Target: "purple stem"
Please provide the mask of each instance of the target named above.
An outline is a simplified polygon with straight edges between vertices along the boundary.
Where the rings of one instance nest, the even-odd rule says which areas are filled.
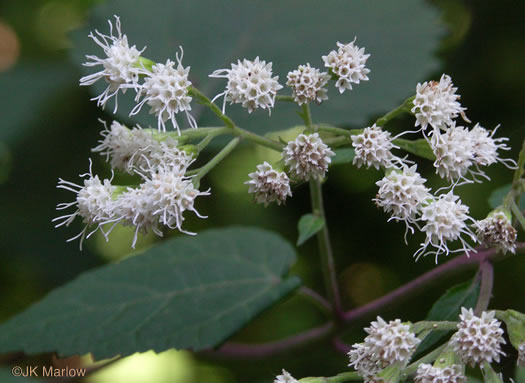
[[[487,260],[483,260],[480,264],[481,283],[480,287],[480,291],[478,300],[474,310],[475,314],[479,316],[483,311],[487,310],[492,294],[494,279],[494,272],[492,264]]]
[[[332,307],[330,303],[321,295],[315,291],[305,286],[301,286],[297,292],[313,302],[324,311],[330,313],[332,312]]]
[[[311,329],[281,340],[258,344],[248,344],[228,342],[215,351],[212,350],[203,352],[204,355],[213,355],[229,357],[253,359],[262,358],[278,353],[291,350],[304,345],[309,342],[324,338],[334,330],[334,326],[333,322],[329,322],[322,326]]]
[[[347,354],[352,348],[352,347],[344,343],[340,338],[336,336],[336,337],[333,338],[333,345],[336,350],[342,353],[343,353]]]
[[[345,312],[343,317],[346,322],[357,320],[370,315],[378,311],[383,307],[394,303],[398,303],[427,286],[446,276],[452,275],[473,267],[490,258],[498,253],[493,249],[485,249],[476,253],[470,252],[455,258],[448,262],[435,268],[387,294],[363,306]]]

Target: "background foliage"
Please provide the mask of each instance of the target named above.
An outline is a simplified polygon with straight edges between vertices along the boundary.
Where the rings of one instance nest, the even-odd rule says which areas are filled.
[[[107,245],[101,236],[87,242],[82,254],[76,245],[64,241],[78,231],[80,226],[55,231],[50,221],[56,214],[54,206],[70,196],[55,189],[58,176],[74,181],[87,167],[87,158],[99,137],[98,117],[110,120],[89,101],[90,93],[77,85],[81,72],[73,62],[81,55],[94,52],[84,47],[70,51],[74,41],[86,40],[85,32],[69,32],[86,24],[89,9],[97,3],[103,3],[95,13],[116,5],[98,1],[38,0],[0,2],[0,90],[2,118],[0,129],[0,222],[2,261],[0,291],[2,298],[0,320],[4,320],[82,272],[130,254],[131,231],[118,230]],[[355,126],[369,121],[411,94],[416,82],[439,77],[442,72],[452,75],[470,119],[490,129],[501,122],[500,134],[511,137],[514,157],[523,138],[525,94],[525,33],[521,23],[525,5],[518,1],[489,2],[438,0],[430,2],[413,1],[408,9],[394,7],[375,19],[375,8],[364,9],[357,42],[372,54],[370,80],[345,100],[351,104],[347,115],[345,106],[335,102],[337,117],[330,119],[331,109],[314,109],[314,119],[325,119]],[[434,267],[432,257],[415,263],[411,257],[421,238],[410,239],[408,248],[402,243],[404,225],[386,224],[386,216],[372,205],[379,172],[358,170],[348,164],[333,167],[325,187],[328,222],[332,235],[345,306],[360,305]],[[268,5],[263,21],[269,25],[284,25],[288,34],[279,40],[254,31],[235,38],[239,52],[224,51],[226,46],[208,47],[193,42],[203,40],[217,10],[194,17],[169,16],[172,21],[193,32],[179,36],[171,34],[172,24],[153,22],[167,29],[156,32],[173,48],[170,52],[154,41],[157,36],[147,19],[136,29],[125,21],[133,7],[120,7],[125,32],[140,47],[147,43],[158,61],[173,55],[177,46],[183,43],[188,60],[197,58],[204,63],[195,76],[200,76],[229,62],[233,58],[258,54],[277,63],[287,49],[297,55],[281,67],[281,83],[286,70],[305,60],[319,66],[319,54],[333,49],[335,40],[351,40],[355,34],[334,8],[311,10],[320,16],[316,27],[286,16],[310,2],[295,1],[286,9]],[[315,345],[305,352],[258,362],[256,370],[241,362],[223,362],[172,351],[155,356],[151,352],[125,359],[110,370],[93,377],[93,382],[143,381],[137,371],[149,370],[148,382],[205,382],[266,381],[285,367],[297,376],[337,373],[347,364],[344,356],[330,351],[329,345]],[[242,182],[264,155],[245,145],[206,179],[214,194],[198,207],[211,218],[189,222],[189,228],[196,231],[233,224],[259,226],[279,233],[293,243],[297,242],[297,220],[309,211],[308,190],[299,187],[285,208],[270,207],[266,209],[252,203]],[[237,339],[255,342],[277,338],[321,322],[320,314],[295,297],[265,313],[238,335]],[[493,308],[524,310],[522,276],[525,272],[525,258],[511,257],[497,265]],[[475,218],[482,218],[490,209],[487,199],[490,191],[509,182],[512,173],[499,165],[488,169],[493,182],[458,189]],[[415,321],[425,317],[433,302],[454,283],[470,279],[470,274],[423,292],[413,301],[381,314],[387,319],[396,316]],[[304,283],[322,292],[315,242],[313,238],[299,248],[298,260],[291,273],[300,275]],[[257,129],[279,130],[296,123],[292,113],[272,117],[284,124],[270,127],[264,113],[242,117],[247,124],[264,121]],[[389,76],[388,70],[405,66],[411,70],[411,80]],[[295,32],[303,36],[319,35],[317,46],[289,37]],[[363,335],[360,325],[347,335],[348,342],[360,339]],[[440,184],[429,163],[424,173],[435,186]],[[414,21],[414,12],[428,6],[433,7],[425,17]],[[410,22],[420,28],[420,34],[406,34]],[[407,129],[413,121],[399,119],[397,129]],[[101,159],[96,158],[96,169],[109,173]],[[139,242],[145,248],[156,239],[147,237]],[[394,34],[404,41],[386,40],[384,35]],[[338,37],[339,27],[351,34]],[[9,364],[14,355],[0,358]],[[249,12],[248,3],[237,12]],[[261,50],[252,50],[256,43],[262,44]],[[38,360],[45,361],[50,355],[40,355]]]

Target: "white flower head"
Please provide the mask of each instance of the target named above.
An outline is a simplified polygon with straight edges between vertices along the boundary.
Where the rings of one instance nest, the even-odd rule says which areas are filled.
[[[503,330],[501,327],[501,322],[494,318],[496,312],[483,312],[481,317],[474,315],[473,310],[462,307],[460,318],[462,320],[457,324],[458,331],[451,337],[451,343],[454,347],[454,351],[461,359],[463,363],[473,366],[485,363],[499,362],[500,358],[504,353],[501,349],[501,345],[506,343],[503,337]]]
[[[129,129],[115,120],[109,128],[105,125],[105,129],[101,132],[103,139],[99,141],[99,145],[92,149],[93,152],[98,152],[109,160],[112,168],[124,171],[133,174],[136,170],[143,171],[148,171],[167,164],[178,168],[183,172],[190,166],[193,161],[193,157],[177,147],[178,143],[177,140],[170,136],[164,136],[160,139],[156,138],[151,130],[146,131],[138,127]]]
[[[476,223],[477,234],[480,242],[488,247],[493,247],[505,253],[508,251],[514,254],[516,249],[517,230],[512,226],[511,217],[505,212],[501,210],[497,210],[490,213],[488,217]]]
[[[61,221],[54,227],[68,226],[73,222],[76,216],[81,217],[85,226],[83,230],[77,235],[69,239],[68,242],[80,238],[80,249],[82,250],[83,239],[88,238],[104,225],[113,219],[114,215],[114,208],[113,195],[116,188],[111,184],[111,180],[106,179],[102,182],[97,175],[93,176],[90,162],[90,166],[89,173],[80,175],[85,179],[83,185],[78,185],[60,178],[57,187],[63,189],[70,191],[76,194],[75,201],[68,203],[61,203],[57,205],[57,210],[61,210],[76,206],[76,211],[70,214],[54,218],[52,222]],[[88,233],[88,228],[96,225],[95,229]]]
[[[191,211],[200,218],[206,218],[198,213],[194,205],[195,199],[200,196],[210,195],[209,191],[200,191],[194,187],[190,177],[186,177],[180,169],[167,164],[159,167],[146,175],[142,175],[144,182],[136,189],[131,188],[116,199],[116,216],[126,225],[136,226],[135,237],[132,244],[134,248],[137,238],[138,231],[146,232],[150,229],[158,235],[163,236],[160,227],[166,227],[170,229],[176,229],[183,233],[191,235],[195,234],[182,229],[185,211]]]
[[[422,84],[418,83],[416,89],[416,95],[413,102],[414,107],[410,111],[415,114],[416,120],[415,127],[420,126],[424,132],[429,125],[437,129],[442,129],[452,124],[452,120],[460,114],[465,121],[470,122],[466,117],[464,113],[466,109],[462,107],[458,100],[460,99],[460,95],[456,94],[457,88],[454,87],[450,76],[443,74],[439,82],[433,81],[425,82]]]
[[[525,342],[524,342],[519,345],[518,350],[519,353],[517,362],[518,366],[523,367],[525,367]]]
[[[312,68],[308,62],[306,65],[300,65],[297,70],[292,71],[288,73],[287,78],[288,80],[286,84],[292,89],[294,100],[299,106],[313,101],[319,104],[323,101],[328,99],[326,94],[327,90],[325,87],[331,77],[325,72],[320,72],[320,70],[316,68]]]
[[[180,54],[176,54],[177,63],[167,59],[166,64],[153,64],[151,72],[144,70],[142,72],[146,77],[137,94],[136,101],[142,99],[134,108],[129,115],[134,115],[138,113],[144,104],[146,104],[151,107],[150,113],[153,113],[158,119],[158,127],[159,131],[166,131],[165,121],[170,120],[174,128],[180,133],[180,129],[175,116],[180,112],[185,112],[189,124],[191,128],[197,128],[197,123],[190,113],[191,107],[190,103],[192,98],[189,94],[189,88],[191,83],[188,79],[190,68],[189,66],[185,68],[182,64],[183,54],[183,50],[180,46]]]
[[[366,81],[369,79],[367,75],[370,71],[366,66],[366,62],[370,55],[364,53],[365,48],[360,48],[354,44],[355,40],[347,44],[343,44],[337,41],[338,51],[333,50],[326,56],[322,56],[325,66],[329,68],[333,74],[337,76],[336,86],[341,94],[347,89],[351,91],[352,87],[351,83],[358,84],[362,81]]]
[[[257,57],[253,61],[245,59],[241,62],[239,59],[237,64],[231,63],[231,69],[222,69],[214,71],[209,77],[216,78],[225,78],[228,80],[225,91],[217,95],[212,101],[215,101],[218,97],[224,96],[222,111],[225,112],[225,105],[227,101],[231,104],[240,104],[251,113],[257,108],[268,109],[269,113],[274,105],[276,94],[283,87],[278,82],[278,76],[272,77],[272,62],[267,63]]]
[[[453,364],[449,366],[441,367],[435,367],[429,364],[422,363],[418,367],[416,376],[414,379],[414,383],[466,383],[467,379],[463,372],[463,368],[457,364]]]
[[[255,193],[255,201],[258,203],[264,203],[265,207],[270,203],[275,202],[279,205],[284,202],[288,196],[292,196],[288,177],[285,172],[279,172],[273,169],[273,168],[266,160],[263,164],[257,165],[257,170],[249,174],[250,180],[244,183],[249,185],[248,193]]]
[[[421,219],[425,224],[421,230],[427,235],[419,250],[413,255],[418,259],[421,255],[434,254],[437,262],[439,254],[444,253],[447,255],[452,252],[459,252],[474,251],[470,245],[461,237],[463,233],[476,242],[477,238],[467,225],[467,221],[474,221],[468,214],[469,210],[468,206],[464,205],[459,198],[450,191],[446,194],[441,195],[422,207],[422,212]],[[460,249],[450,250],[446,242],[458,240],[459,239],[462,245]],[[429,246],[435,247],[434,251],[426,251]]]
[[[388,323],[378,316],[376,321],[371,322],[370,328],[364,328],[368,335],[364,341],[364,345],[369,348],[369,352],[376,356],[374,357],[381,362],[384,368],[396,362],[406,366],[417,347],[421,341],[416,336],[410,329],[410,325],[402,323],[399,319],[388,322]]]
[[[404,221],[408,228],[413,232],[410,224],[416,223],[417,217],[420,213],[424,202],[431,198],[429,190],[424,184],[426,180],[417,172],[417,164],[410,167],[405,166],[400,170],[394,169],[382,179],[375,184],[380,187],[375,200],[378,207],[382,207],[385,212],[392,214],[389,220]]]
[[[498,162],[503,164],[509,168],[514,169],[518,166],[515,161],[511,159],[501,159],[498,154],[498,150],[509,151],[511,148],[507,146],[505,142],[509,139],[505,137],[493,138],[499,126],[499,124],[493,131],[489,131],[482,127],[481,127],[478,122],[470,132],[474,155],[474,161],[477,165],[484,166],[488,166]]]
[[[117,34],[113,35],[113,24],[108,20],[110,28],[110,35],[104,35],[97,31],[89,33],[89,37],[104,50],[106,57],[102,58],[92,55],[85,56],[90,60],[82,65],[89,67],[100,66],[104,67],[100,71],[80,78],[80,86],[88,86],[93,84],[103,78],[108,84],[107,88],[98,96],[92,99],[97,101],[98,106],[104,107],[109,99],[115,96],[115,113],[118,107],[117,96],[120,89],[124,93],[128,87],[136,88],[138,85],[139,74],[141,70],[139,61],[141,53],[146,49],[138,50],[134,45],[130,47],[126,35],[121,33],[121,25],[119,17],[115,16],[115,23]]]
[[[364,129],[362,133],[351,136],[352,144],[355,150],[355,155],[352,163],[360,167],[365,164],[367,168],[374,167],[378,170],[380,167],[387,168],[394,167],[396,162],[402,164],[402,160],[394,156],[390,151],[394,148],[398,149],[398,147],[393,144],[390,132],[383,130],[375,124]]]
[[[436,171],[441,177],[453,182],[459,180],[470,182],[466,177],[467,173],[471,174],[476,181],[475,175],[487,177],[483,172],[470,169],[474,163],[474,143],[471,135],[467,128],[459,126],[455,127],[455,123],[452,123],[450,128],[445,132],[434,131],[429,141],[431,147],[433,152],[436,157],[434,164]]]
[[[322,179],[327,171],[331,161],[330,157],[336,154],[323,142],[318,133],[309,135],[299,134],[294,141],[290,141],[283,150],[282,155],[286,166],[288,166],[292,175],[302,180],[318,179]]]
[[[282,375],[279,375],[275,377],[274,383],[299,383],[296,379],[291,376],[287,371],[283,369],[282,371]]]
[[[383,369],[385,363],[377,358],[376,355],[371,352],[371,348],[366,344],[362,343],[358,343],[353,345],[351,350],[348,352],[349,362],[350,362],[348,366],[352,367],[356,370],[359,375],[367,379],[372,377]]]

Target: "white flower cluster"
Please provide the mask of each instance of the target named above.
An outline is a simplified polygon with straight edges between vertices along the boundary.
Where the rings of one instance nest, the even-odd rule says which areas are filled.
[[[336,154],[323,142],[318,133],[308,135],[299,134],[294,141],[290,141],[283,150],[282,154],[285,164],[290,170],[293,177],[297,177],[298,179],[307,181],[311,179],[322,179],[325,175],[331,162],[331,157]]]
[[[278,82],[278,76],[272,77],[272,62],[269,63],[256,57],[253,61],[245,59],[241,62],[239,59],[237,64],[231,64],[231,69],[222,69],[214,71],[209,77],[216,78],[225,78],[228,80],[225,92],[218,94],[212,101],[224,95],[223,108],[223,114],[225,111],[225,105],[227,101],[231,104],[237,103],[248,109],[249,114],[257,108],[268,109],[269,113],[274,105],[276,93],[283,87]]]
[[[325,87],[331,77],[325,72],[320,72],[320,70],[316,68],[312,68],[308,62],[307,65],[300,65],[297,70],[288,73],[286,86],[287,85],[292,89],[294,100],[299,106],[307,103],[313,101],[319,104],[324,100],[328,99],[326,94],[327,90]]]
[[[282,371],[282,375],[279,375],[275,377],[274,383],[298,383],[298,381],[290,375],[287,371],[283,369]]]
[[[436,129],[441,129],[452,124],[452,120],[460,114],[467,121],[464,112],[465,110],[458,101],[461,97],[456,94],[457,88],[454,87],[450,76],[443,74],[439,82],[434,81],[426,82],[422,84],[418,83],[416,89],[416,95],[413,102],[414,107],[410,110],[415,114],[416,120],[415,127],[420,126],[424,132],[428,125]]]
[[[513,226],[509,214],[501,210],[495,210],[486,218],[477,222],[476,221],[477,233],[480,242],[489,247],[493,247],[505,253],[508,251],[515,254],[516,247],[517,231]]]
[[[525,342],[524,342],[519,345],[518,350],[519,353],[517,362],[518,366],[523,367],[525,367]]]
[[[387,168],[395,167],[395,163],[401,164],[402,160],[394,156],[391,152],[392,149],[400,149],[393,144],[390,132],[383,130],[375,124],[371,126],[364,129],[362,133],[351,136],[352,144],[355,150],[355,154],[353,162],[359,168],[365,164],[367,168],[374,167],[378,170],[380,167]]]
[[[338,51],[333,50],[326,56],[321,56],[324,62],[326,67],[330,68],[331,72],[337,77],[336,86],[341,94],[347,89],[352,90],[352,83],[358,84],[362,81],[366,81],[369,79],[367,75],[370,71],[366,66],[366,62],[371,55],[364,53],[364,48],[360,48],[354,44],[355,42],[355,38],[354,41],[347,44],[337,43]]]
[[[174,62],[167,60],[166,64],[154,64],[150,69],[146,67],[146,60],[140,56],[146,48],[139,51],[135,46],[129,47],[127,36],[121,33],[121,26],[119,18],[115,16],[116,22],[117,36],[113,36],[113,27],[110,21],[110,36],[104,35],[97,31],[95,36],[92,32],[89,36],[104,50],[105,57],[87,56],[88,60],[84,65],[89,67],[101,65],[103,70],[84,77],[80,80],[80,85],[91,85],[101,79],[105,80],[109,84],[102,94],[94,98],[99,106],[103,107],[111,98],[115,97],[115,113],[118,107],[117,98],[119,91],[125,92],[128,88],[132,88],[137,92],[135,100],[138,104],[133,109],[129,115],[134,115],[138,113],[144,104],[150,105],[152,113],[156,114],[158,121],[158,130],[166,131],[165,122],[169,119],[174,127],[180,133],[179,126],[175,118],[176,113],[185,111],[189,125],[193,128],[197,127],[195,120],[189,113],[191,109],[190,103],[192,99],[189,95],[189,88],[191,83],[188,79],[190,67],[182,67],[182,47],[180,57],[177,53],[177,68]],[[144,80],[140,84],[140,79]]]
[[[151,168],[156,168],[164,164],[168,164],[179,171],[183,173],[192,162],[192,156],[177,147],[178,141],[174,138],[170,136],[163,136],[157,140],[153,131],[141,129],[140,127],[136,127],[129,129],[115,120],[109,128],[105,124],[105,128],[101,134],[103,139],[99,141],[99,145],[93,148],[93,152],[98,152],[109,160],[112,168],[117,169],[132,174],[136,171],[143,172]]]
[[[377,317],[377,321],[372,322],[370,327],[364,329],[368,334],[363,343],[359,344],[354,344],[352,349],[348,354],[350,362],[349,366],[353,367],[360,375],[366,378],[370,378],[378,373],[382,369],[395,363],[406,366],[417,347],[420,341],[410,329],[410,325],[404,324],[398,319],[386,323],[381,317]]]
[[[435,367],[429,364],[422,363],[418,367],[416,376],[414,379],[414,383],[466,383],[467,379],[463,372],[463,369],[461,365],[455,364],[449,366],[441,367]]]
[[[248,193],[255,193],[255,201],[258,203],[264,203],[265,207],[270,203],[275,202],[279,205],[285,202],[287,196],[292,196],[288,177],[286,173],[276,171],[266,160],[264,163],[257,166],[257,171],[249,174],[250,180],[244,183],[249,185]]]
[[[461,358],[463,363],[473,366],[477,365],[481,365],[486,362],[491,363],[494,361],[499,362],[500,358],[500,354],[505,355],[501,349],[501,345],[506,343],[503,337],[503,331],[501,327],[501,322],[494,318],[496,312],[483,312],[481,317],[474,315],[473,310],[468,308],[468,310],[463,307],[460,317],[461,321],[457,324],[458,330],[451,339],[451,343],[454,348],[454,352]]]

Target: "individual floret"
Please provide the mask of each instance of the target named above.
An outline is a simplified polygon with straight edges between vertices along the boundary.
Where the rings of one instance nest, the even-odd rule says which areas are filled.
[[[69,239],[67,242],[80,238],[80,249],[82,250],[83,239],[90,237],[94,233],[103,225],[114,219],[114,207],[113,198],[116,188],[111,184],[111,180],[106,179],[102,182],[97,175],[93,176],[90,161],[90,168],[89,172],[80,176],[85,178],[83,185],[78,185],[71,182],[59,179],[57,188],[68,190],[76,194],[75,201],[68,203],[61,203],[57,205],[57,210],[61,210],[76,206],[76,211],[71,214],[66,215],[55,218],[52,222],[61,221],[54,227],[69,226],[77,216],[81,217],[85,226],[83,230],[77,235]],[[88,233],[88,228],[95,226],[95,229]]]
[[[228,80],[225,91],[217,95],[212,101],[215,101],[218,97],[224,96],[222,111],[225,113],[225,105],[227,101],[231,104],[240,104],[251,113],[257,108],[268,109],[269,113],[274,105],[276,94],[283,87],[278,82],[278,76],[272,77],[272,62],[267,63],[257,57],[253,61],[245,59],[241,62],[239,59],[237,64],[231,64],[231,69],[222,69],[214,71],[209,77],[216,78],[225,78]]]
[[[318,179],[322,179],[327,171],[331,161],[330,157],[336,154],[323,142],[318,133],[309,135],[299,134],[294,141],[290,141],[283,150],[282,155],[286,165],[294,177],[303,180]]]
[[[503,159],[499,157],[498,150],[509,151],[511,148],[507,146],[505,142],[509,139],[505,137],[493,138],[499,126],[492,131],[488,131],[477,123],[470,132],[474,155],[474,161],[477,165],[484,166],[488,166],[498,162],[503,164],[509,168],[514,169],[518,166],[515,161],[511,159]]]
[[[299,106],[313,101],[319,104],[323,101],[328,99],[326,94],[327,90],[325,87],[331,77],[325,72],[320,72],[320,70],[316,68],[312,68],[309,63],[308,64],[299,66],[298,69],[288,73],[286,86],[287,85],[291,87],[294,99],[294,100]]]
[[[117,36],[113,35],[113,24],[108,20],[110,28],[110,35],[104,35],[97,31],[89,34],[89,37],[104,50],[106,57],[102,58],[92,55],[85,56],[90,60],[82,65],[89,67],[98,66],[103,66],[102,70],[96,73],[85,76],[80,79],[80,85],[84,86],[88,86],[93,84],[103,78],[108,84],[107,88],[98,96],[92,99],[97,101],[98,106],[104,107],[109,99],[115,96],[115,113],[118,107],[117,96],[120,89],[124,93],[128,87],[137,88],[140,70],[140,56],[145,49],[138,50],[134,45],[130,47],[128,43],[127,36],[121,33],[121,25],[119,17],[115,16],[115,21]]]
[[[446,129],[446,127],[452,125],[452,121],[460,114],[465,121],[469,122],[464,113],[466,109],[462,107],[458,100],[460,99],[460,95],[456,94],[457,88],[453,86],[450,76],[443,74],[439,82],[433,81],[425,82],[422,84],[418,83],[416,89],[416,95],[413,102],[414,107],[410,111],[415,114],[416,120],[415,127],[420,126],[424,132],[429,125],[436,129]]]
[[[449,366],[441,367],[435,367],[429,364],[422,363],[418,367],[416,376],[414,379],[414,383],[466,383],[467,381],[466,377],[463,372],[463,368],[459,364],[454,364]]]
[[[275,377],[274,383],[299,383],[296,379],[291,376],[287,371],[283,369],[282,371],[282,375],[279,375]]]
[[[424,223],[422,230],[426,235],[426,240],[422,243],[420,249],[413,255],[418,259],[421,255],[434,254],[437,263],[439,254],[445,253],[446,256],[451,252],[457,252],[474,251],[470,245],[462,238],[462,234],[466,235],[476,242],[477,238],[467,225],[467,221],[474,221],[468,214],[469,210],[468,206],[464,205],[459,198],[451,192],[434,197],[432,201],[422,207],[422,212],[421,219]],[[459,239],[462,245],[460,249],[450,250],[447,243]],[[435,247],[434,251],[426,251],[429,246]]]
[[[510,213],[500,210],[496,210],[491,212],[488,217],[480,221],[476,222],[477,234],[480,242],[488,247],[493,247],[505,253],[508,251],[515,254],[516,247],[517,231],[512,225]]]
[[[385,212],[392,214],[389,220],[404,221],[408,228],[413,232],[411,225],[415,223],[424,203],[431,198],[428,188],[424,184],[426,180],[417,172],[417,164],[411,167],[405,166],[400,170],[394,169],[385,175],[386,176],[375,184],[380,187],[375,200],[378,207],[382,207]]]
[[[373,354],[369,345],[362,343],[356,343],[348,353],[349,361],[350,362],[348,366],[353,368],[357,371],[359,375],[366,379],[372,378],[374,376],[383,369],[386,365],[385,363],[377,358],[375,354]]]
[[[371,55],[363,53],[366,50],[355,45],[355,38],[354,41],[347,44],[337,43],[338,51],[333,50],[326,56],[322,56],[324,63],[337,78],[336,86],[341,94],[347,89],[351,91],[352,87],[351,83],[358,84],[362,81],[366,81],[369,79],[367,75],[371,71],[366,66],[366,62]]]
[[[402,160],[394,156],[391,152],[392,148],[400,149],[393,144],[390,132],[383,130],[375,124],[364,129],[362,133],[351,136],[352,145],[355,149],[355,155],[352,163],[360,167],[365,164],[367,168],[372,167],[379,169],[380,167],[387,168],[394,167],[396,163],[401,164]]]
[[[494,318],[496,312],[483,312],[481,317],[474,315],[473,310],[462,307],[460,321],[457,326],[458,330],[451,339],[451,343],[454,348],[454,352],[461,358],[463,363],[473,366],[477,365],[481,365],[486,362],[490,364],[494,361],[499,362],[500,358],[504,353],[501,349],[501,345],[506,343],[503,337],[503,331],[501,327],[501,322]]]
[[[174,167],[178,167],[180,171],[184,172],[193,162],[193,157],[177,147],[178,143],[177,140],[170,136],[165,136],[160,138],[156,138],[151,130],[144,130],[139,127],[129,129],[115,120],[110,127],[106,127],[102,132],[103,139],[99,141],[99,145],[92,149],[93,152],[98,152],[109,160],[112,168],[124,171],[133,174],[137,170],[144,172],[150,169],[155,169],[162,165],[170,165]]]
[[[264,203],[265,208],[270,203],[275,202],[279,205],[285,202],[286,198],[292,195],[289,182],[289,178],[285,172],[279,172],[273,169],[273,168],[266,160],[264,163],[257,166],[257,171],[249,174],[251,180],[244,182],[250,186],[248,192],[255,194],[255,201],[258,203]]]
[[[175,62],[167,59],[166,64],[154,64],[151,71],[143,71],[146,77],[137,94],[136,101],[142,100],[135,107],[129,115],[134,115],[138,113],[144,104],[146,104],[151,107],[150,113],[153,113],[158,119],[158,131],[166,131],[165,121],[170,120],[174,128],[180,133],[180,129],[175,116],[180,112],[185,112],[190,127],[197,129],[197,123],[190,113],[191,107],[190,103],[192,98],[189,94],[189,87],[192,85],[188,78],[190,67],[184,68],[182,64],[183,51],[181,46],[181,53],[176,55],[177,67],[175,67]]]

